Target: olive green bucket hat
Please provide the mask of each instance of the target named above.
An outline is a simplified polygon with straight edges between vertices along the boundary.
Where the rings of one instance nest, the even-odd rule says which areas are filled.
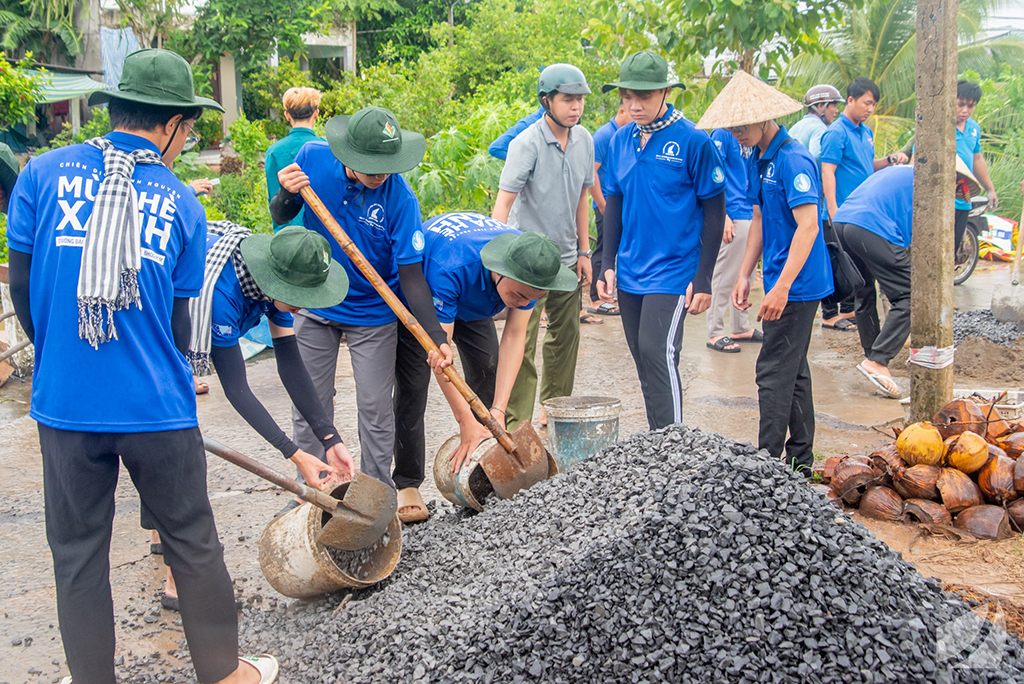
[[[539,290],[570,292],[578,287],[578,279],[575,273],[561,264],[559,246],[547,236],[532,232],[515,233],[509,232],[500,235],[489,241],[481,250],[481,261],[486,269]]]
[[[669,78],[667,61],[659,55],[650,51],[644,51],[628,55],[622,62],[619,73],[619,81],[603,85],[601,91],[605,93],[616,88],[622,88],[639,91],[648,91],[676,87],[685,89],[685,85]]]
[[[20,165],[14,153],[6,144],[0,143],[0,182],[6,192],[7,197],[9,198],[17,179],[18,174],[20,170]]]
[[[325,125],[326,138],[335,157],[348,168],[365,175],[404,173],[413,169],[422,161],[426,148],[425,138],[420,134],[402,130],[395,115],[387,109],[371,106],[362,109],[352,115],[341,115],[331,118]]]
[[[330,244],[323,236],[299,226],[287,226],[275,234],[254,234],[242,240],[240,247],[246,266],[261,291],[270,298],[295,307],[307,309],[320,309],[332,307],[344,301],[350,283],[344,268],[331,258]]]
[[[87,103],[92,106],[108,102],[112,99],[116,99],[143,104],[166,107],[199,107],[225,112],[224,108],[214,100],[196,96],[192,71],[187,61],[175,52],[161,49],[143,49],[129,54],[125,59],[119,84],[117,90],[93,92]]]

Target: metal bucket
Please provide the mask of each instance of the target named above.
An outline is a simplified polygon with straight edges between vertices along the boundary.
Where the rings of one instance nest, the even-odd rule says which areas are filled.
[[[615,398],[595,396],[570,396],[550,399],[543,402],[548,418],[548,433],[551,449],[560,468],[564,471],[576,462],[618,441],[621,401]]]
[[[358,551],[343,551],[318,544],[315,540],[328,514],[307,503],[276,518],[266,527],[259,541],[259,562],[264,575],[273,588],[283,595],[293,598],[310,598],[345,588],[364,589],[388,577],[397,565],[401,554],[401,524],[397,517],[392,519],[386,532],[374,546]]]
[[[483,502],[492,494],[493,490],[483,470],[479,465],[479,459],[492,447],[498,443],[493,438],[485,440],[464,461],[458,473],[452,473],[449,464],[451,455],[461,442],[458,434],[447,440],[439,449],[434,460],[434,478],[436,487],[445,499],[456,505],[471,508],[478,511],[483,511]],[[553,457],[548,452],[548,478],[558,474],[559,468]]]

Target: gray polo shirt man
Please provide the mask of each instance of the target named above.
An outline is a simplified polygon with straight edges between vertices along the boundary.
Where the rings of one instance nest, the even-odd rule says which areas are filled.
[[[576,213],[582,191],[594,185],[594,147],[591,133],[580,124],[570,128],[566,150],[562,150],[544,116],[517,136],[509,146],[508,155],[500,178],[499,189],[518,194],[509,213],[508,225],[523,231],[539,232],[553,239],[560,246],[562,263],[572,268],[577,262],[578,238]]]

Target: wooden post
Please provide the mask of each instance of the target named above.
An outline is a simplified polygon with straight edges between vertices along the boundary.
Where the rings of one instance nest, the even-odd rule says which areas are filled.
[[[947,348],[953,345],[953,315],[955,139],[955,104],[957,69],[957,26],[958,0],[918,0],[916,32],[916,135],[913,216],[913,244],[911,250],[911,344],[916,349],[928,347]],[[928,420],[953,396],[953,366],[935,369],[911,363],[911,421]]]

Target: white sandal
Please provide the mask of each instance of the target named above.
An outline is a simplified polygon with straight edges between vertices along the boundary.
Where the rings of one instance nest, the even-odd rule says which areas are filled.
[[[279,672],[279,665],[277,660],[271,654],[262,654],[259,656],[251,656],[239,657],[239,661],[248,664],[257,670],[261,674],[260,684],[273,684],[277,679]]]

